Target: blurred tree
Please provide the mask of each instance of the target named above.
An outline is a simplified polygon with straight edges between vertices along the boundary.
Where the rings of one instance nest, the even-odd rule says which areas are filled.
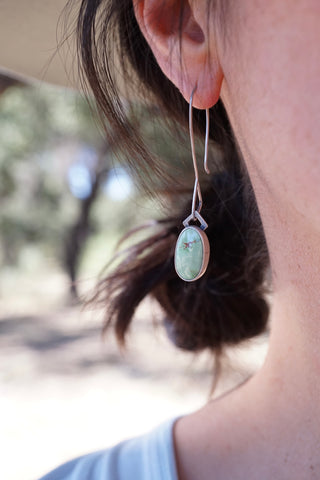
[[[107,176],[111,166],[105,160],[110,152],[110,147],[107,142],[103,142],[99,152],[97,154],[97,161],[94,170],[90,172],[90,188],[87,195],[83,198],[79,198],[79,212],[75,219],[74,223],[69,228],[66,235],[64,245],[64,262],[71,281],[70,289],[70,293],[73,300],[78,300],[77,277],[84,247],[90,234],[93,230],[92,219],[92,209],[96,200],[101,191],[101,187]]]
[[[20,251],[27,243],[32,243],[59,258],[73,281],[75,277],[75,271],[84,241],[80,242],[79,237],[85,238],[89,233],[89,219],[93,204],[98,198],[99,185],[110,167],[113,158],[106,154],[107,147],[97,128],[92,112],[86,101],[77,93],[39,84],[22,87],[22,83],[0,76],[0,172],[0,196],[1,204],[0,227],[0,263],[8,265],[18,265]],[[85,164],[86,160],[93,180],[91,192],[88,198],[80,198],[72,194],[68,180],[70,170],[73,165]],[[68,246],[73,244],[72,255],[61,254],[71,248],[61,246],[66,237]],[[92,153],[91,157],[87,155],[88,151]]]

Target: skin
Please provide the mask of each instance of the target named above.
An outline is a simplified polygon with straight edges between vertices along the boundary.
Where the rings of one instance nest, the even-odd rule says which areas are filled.
[[[206,0],[191,0],[186,2],[180,50],[179,45],[178,0],[144,0],[136,3],[135,9],[138,22],[162,69],[177,86],[188,101],[192,90],[196,84],[195,107],[210,108],[221,96],[230,119],[254,188],[264,227],[271,260],[273,292],[272,323],[269,352],[264,366],[255,376],[242,386],[191,415],[182,418],[176,424],[174,434],[179,480],[320,479],[320,237],[320,97],[319,93],[320,65],[320,2],[316,0],[228,0],[223,17],[218,16],[212,1],[209,23]]]

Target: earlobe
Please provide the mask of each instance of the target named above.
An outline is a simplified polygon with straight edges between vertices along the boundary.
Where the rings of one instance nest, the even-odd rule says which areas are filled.
[[[208,2],[190,2],[186,0],[133,0],[136,17],[141,30],[152,50],[162,71],[178,88],[188,102],[192,91],[197,86],[194,98],[194,107],[202,109],[209,108],[216,103],[219,97],[223,76],[216,52],[216,45],[211,41],[216,36],[210,31],[213,27],[208,21]]]

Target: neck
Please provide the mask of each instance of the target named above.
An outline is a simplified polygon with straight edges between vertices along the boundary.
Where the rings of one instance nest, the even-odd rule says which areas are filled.
[[[282,345],[288,344],[303,353],[303,357],[299,357],[299,362],[310,361],[310,368],[313,373],[315,366],[320,366],[320,351],[319,347],[320,331],[320,233],[296,211],[276,204],[276,199],[273,203],[269,200],[269,205],[264,202],[265,209],[262,213],[270,256],[272,275],[273,293],[272,330],[270,346],[280,341]],[[320,370],[318,368],[315,373],[320,374]],[[281,356],[281,347],[278,352]]]
[[[213,472],[218,480],[228,478],[243,480],[248,478],[271,479],[312,479],[320,478],[319,450],[320,446],[320,300],[320,278],[318,274],[320,263],[320,235],[295,212],[282,211],[277,202],[268,205],[264,198],[261,204],[265,208],[261,211],[271,259],[273,287],[270,346],[266,361],[261,370],[246,383],[222,398],[210,403],[201,411],[179,423],[176,432],[177,452],[182,479],[202,479],[211,477]],[[264,196],[263,187],[255,184],[255,190]],[[206,455],[209,448],[211,455]],[[195,446],[194,437],[198,442]]]
[[[320,292],[320,232],[307,222],[303,216],[292,208],[280,204],[271,195],[266,202],[266,194],[260,184],[258,191],[264,196],[261,211],[270,255],[273,287],[270,344],[268,356],[264,367],[256,379],[261,389],[264,381],[268,390],[268,402],[286,411],[286,415],[291,415],[295,418],[312,417],[312,427],[316,436],[320,437]],[[300,423],[308,428],[310,435],[310,423]],[[272,391],[274,399],[269,398]]]

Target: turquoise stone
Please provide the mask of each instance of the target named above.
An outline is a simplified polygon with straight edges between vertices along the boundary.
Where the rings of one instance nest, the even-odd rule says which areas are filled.
[[[191,226],[186,228],[180,233],[175,250],[175,268],[178,275],[185,281],[193,281],[199,276],[202,271],[204,262],[204,249],[203,234],[198,227]]]

